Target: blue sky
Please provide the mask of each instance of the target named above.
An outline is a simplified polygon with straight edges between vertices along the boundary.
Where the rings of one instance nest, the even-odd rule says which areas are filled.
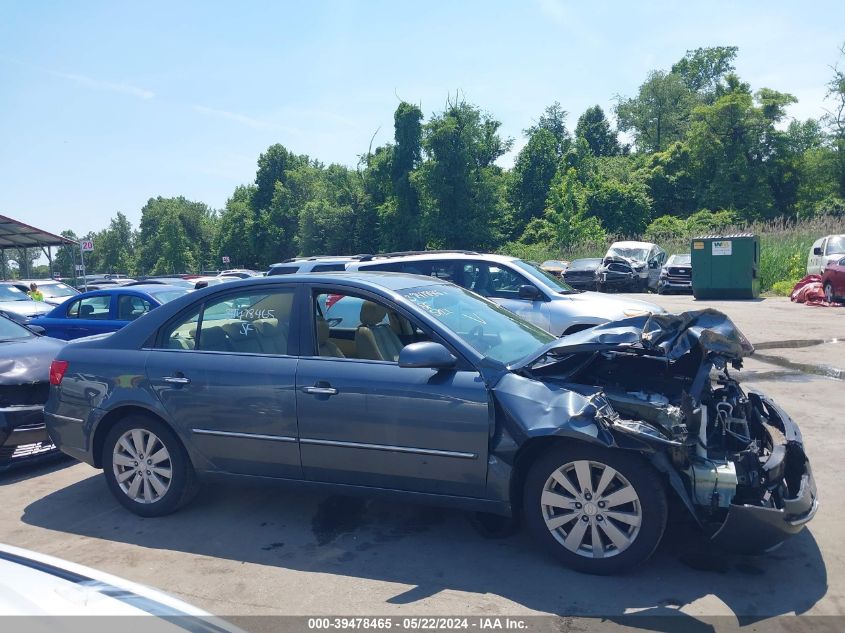
[[[502,122],[502,132],[523,145],[522,133],[556,99],[570,112],[570,128],[584,109],[597,102],[609,112],[616,96],[633,94],[650,69],[667,68],[688,49],[711,45],[739,45],[737,71],[755,89],[764,86],[793,93],[800,101],[789,113],[798,118],[823,115],[825,85],[845,36],[845,2],[570,2],[562,0],[414,2],[389,1],[263,2],[16,2],[4,1],[0,21],[0,212],[52,231],[70,228],[79,233],[103,228],[116,211],[123,211],[136,225],[143,205],[149,197],[182,195],[221,208],[235,186],[253,180],[258,154],[275,141],[324,161],[354,165],[375,132],[377,145],[392,137],[392,114],[400,98],[420,104],[427,115],[442,108],[449,94],[458,91]]]

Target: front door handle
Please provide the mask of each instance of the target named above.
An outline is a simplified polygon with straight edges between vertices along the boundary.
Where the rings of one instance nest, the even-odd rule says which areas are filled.
[[[301,388],[304,393],[316,395],[337,395],[338,391],[337,389],[329,386],[307,386]]]
[[[164,381],[169,383],[176,384],[190,384],[191,380],[189,378],[182,376],[169,376],[164,378]]]

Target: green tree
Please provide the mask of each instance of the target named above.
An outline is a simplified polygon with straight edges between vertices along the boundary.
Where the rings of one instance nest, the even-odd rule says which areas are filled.
[[[198,269],[205,266],[217,266],[213,261],[212,244],[214,229],[215,215],[204,203],[190,201],[180,196],[175,198],[158,197],[149,199],[141,211],[141,218],[139,226],[137,256],[137,267],[139,274],[147,274],[156,267],[161,251],[167,248],[168,234],[160,231],[165,221],[175,217],[179,223],[191,254],[192,265]]]
[[[545,209],[551,183],[557,171],[560,160],[558,153],[558,141],[548,129],[538,127],[529,137],[528,141],[517,156],[511,175],[508,194],[513,213],[510,234],[516,236],[521,234],[533,219],[541,218]]]
[[[616,109],[619,129],[633,134],[637,149],[644,152],[655,152],[664,150],[669,144],[683,139],[689,126],[690,114],[696,102],[695,95],[689,89],[680,75],[661,71],[652,71],[645,82],[640,86],[637,97],[619,100]]]
[[[643,184],[638,182],[631,182],[627,183],[611,180],[601,182],[595,189],[587,191],[584,201],[585,214],[599,219],[606,230],[617,235],[632,236],[641,235],[647,227],[651,217],[651,201]]]
[[[554,136],[556,147],[556,153],[559,158],[564,156],[569,150],[572,144],[572,139],[566,125],[567,111],[563,110],[559,102],[555,102],[546,108],[539,118],[536,124],[525,130],[525,135],[529,137],[533,136],[538,130],[546,130]]]
[[[649,158],[646,170],[646,178],[655,216],[671,215],[685,217],[696,208],[696,182],[693,174],[689,148],[685,143],[675,142],[663,151],[652,154]]]
[[[596,105],[589,108],[579,117],[575,130],[575,138],[583,138],[595,156],[613,156],[619,154],[621,150],[616,133],[611,127],[609,122],[600,106]]]
[[[577,177],[576,170],[570,167],[561,169],[556,175],[549,194],[546,213],[544,219],[553,230],[557,248],[567,249],[579,244],[602,242],[607,238],[599,218],[585,215],[585,192]],[[539,235],[547,234],[548,229],[535,223],[530,229]]]
[[[735,70],[733,63],[738,52],[738,48],[734,46],[718,46],[716,47],[698,48],[694,50],[688,50],[684,58],[672,66],[671,72],[680,77],[689,90],[699,94],[705,102],[712,102],[724,88],[722,79]]]
[[[135,247],[135,235],[130,222],[122,212],[118,212],[115,217],[111,219],[109,226],[97,234],[95,245],[99,258],[98,272],[115,272],[127,274],[134,273],[135,267],[134,257]]]
[[[79,262],[79,247],[75,244],[71,244],[58,247],[53,263],[54,272],[59,274],[61,277],[72,278],[76,278],[75,264]],[[75,241],[78,239],[74,231],[70,230],[65,230],[60,233],[61,236]]]
[[[831,102],[832,106],[827,112],[824,120],[830,132],[835,157],[836,179],[838,186],[838,194],[839,198],[845,198],[845,64],[845,43],[840,48],[840,61],[832,67],[833,75],[827,85],[826,99]]]
[[[179,216],[173,212],[163,216],[159,226],[156,242],[159,246],[158,251],[159,255],[153,268],[153,274],[180,274],[196,270],[196,263],[184,228]]]
[[[252,238],[254,230],[254,215],[252,211],[252,197],[257,189],[254,185],[237,186],[232,196],[227,200],[225,207],[220,215],[215,233],[213,250],[216,255],[216,262],[225,267],[258,267],[261,258],[254,252]],[[230,265],[221,264],[224,256],[229,257]]]
[[[504,214],[504,182],[501,169],[493,162],[510,148],[511,142],[498,135],[499,122],[482,113],[477,107],[462,101],[449,104],[444,112],[432,117],[424,126],[423,147],[427,158],[413,175],[412,181],[422,193],[427,245],[445,248],[492,248],[500,241],[500,221]]]
[[[389,250],[420,249],[425,245],[421,231],[421,210],[418,192],[412,181],[411,176],[420,163],[422,152],[422,124],[423,114],[419,107],[402,101],[394,112],[394,136],[395,144],[392,149],[391,162],[392,190],[395,202],[392,208],[392,216],[383,220],[385,232],[385,242]]]

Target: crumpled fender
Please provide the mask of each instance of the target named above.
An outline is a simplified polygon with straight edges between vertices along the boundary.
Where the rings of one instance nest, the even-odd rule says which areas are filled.
[[[596,418],[597,409],[587,396],[554,384],[534,380],[512,373],[506,373],[492,389],[492,393],[505,415],[505,426],[518,445],[533,437],[544,436],[572,437],[608,446],[615,444],[612,434]]]

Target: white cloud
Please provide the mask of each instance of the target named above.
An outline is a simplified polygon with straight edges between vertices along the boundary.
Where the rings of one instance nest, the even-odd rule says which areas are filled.
[[[193,105],[192,109],[205,115],[218,117],[237,122],[256,129],[264,129],[273,127],[272,123],[234,112],[212,108],[200,105]]]
[[[123,82],[109,82],[88,77],[83,75],[53,71],[48,71],[54,75],[72,81],[80,85],[95,89],[123,94],[146,100],[152,99],[156,94],[152,91]]]

